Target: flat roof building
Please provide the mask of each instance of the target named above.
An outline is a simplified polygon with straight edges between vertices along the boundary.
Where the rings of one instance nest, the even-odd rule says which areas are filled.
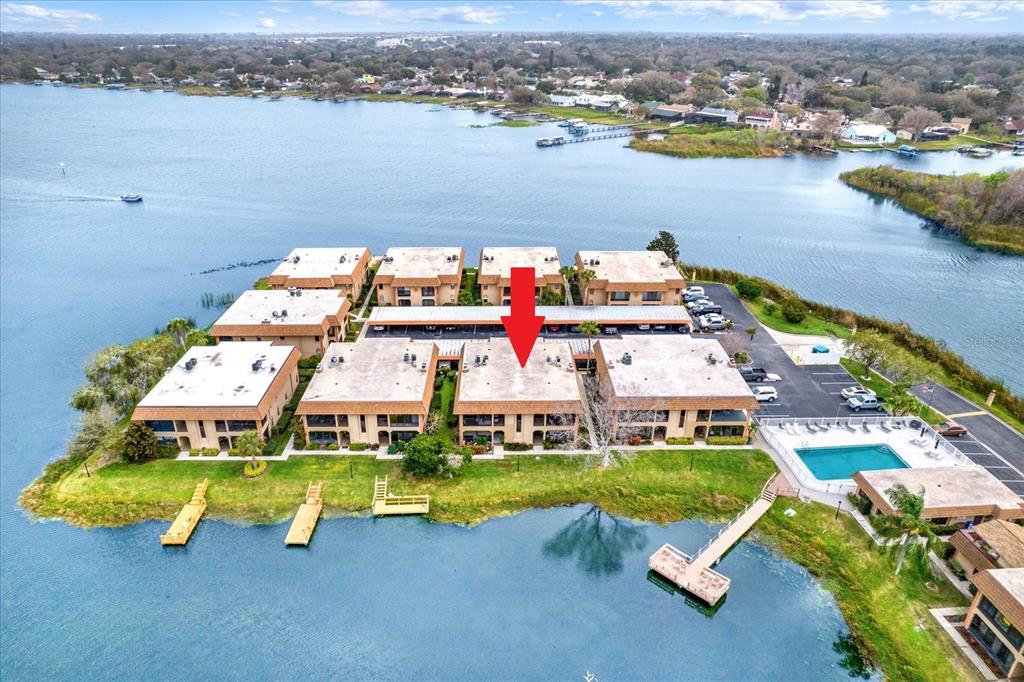
[[[1014,523],[1000,519],[993,519],[973,527],[961,529],[948,540],[954,549],[953,559],[969,576],[980,570],[1000,568],[1024,568],[1024,527]]]
[[[183,450],[198,448],[228,449],[234,447],[236,437],[245,431],[256,430],[266,441],[298,385],[297,365],[300,353],[295,347],[274,345],[269,342],[227,342],[214,346],[192,346],[137,405],[131,417],[132,421],[141,421],[150,426],[162,442],[176,444]]]
[[[594,274],[582,293],[584,305],[681,305],[685,280],[671,259],[663,251],[581,251],[576,254],[575,263],[578,271],[591,270]]]
[[[1024,568],[1001,568],[983,570],[971,576],[971,582],[978,589],[964,619],[963,625],[969,637],[982,647],[1001,674],[999,677],[1016,679],[1024,676],[1024,633]]]
[[[244,292],[211,327],[210,333],[220,341],[269,341],[275,345],[289,345],[297,347],[303,358],[324,353],[329,344],[343,337],[351,300],[335,289],[318,290],[292,289],[288,290],[249,290]]]
[[[296,248],[275,269],[267,279],[269,285],[275,289],[284,289],[294,287],[305,289],[339,289],[342,294],[351,296],[353,300],[358,299],[360,291],[365,281],[367,267],[371,258],[370,249],[363,247],[341,247],[321,248]]]
[[[458,417],[460,442],[473,443],[482,439],[488,442],[541,444],[546,440],[556,443],[570,443],[578,437],[580,416],[583,411],[583,387],[573,361],[569,344],[564,341],[537,340],[525,367],[521,367],[509,341],[503,338],[484,341],[467,341],[463,346],[453,412]]]
[[[977,464],[962,466],[913,468],[856,472],[852,477],[858,487],[857,494],[870,503],[871,514],[897,514],[887,496],[887,491],[897,484],[903,484],[911,493],[924,495],[924,507],[921,517],[939,525],[963,524],[970,521],[976,524],[991,518],[1011,520],[1024,517],[1024,508],[1020,497],[985,469]]]
[[[511,305],[511,268],[516,267],[529,267],[535,270],[535,296],[539,300],[544,289],[552,289],[564,298],[566,283],[560,272],[561,264],[556,247],[488,247],[481,250],[480,265],[477,279],[481,300],[492,305]]]
[[[406,339],[376,339],[350,343],[334,343],[330,345],[308,386],[295,412],[302,417],[307,442],[325,446],[346,447],[352,442],[386,446],[393,442],[408,440],[423,431],[429,408],[437,362],[437,347],[429,341],[414,341]]]
[[[464,250],[460,247],[443,247],[406,247],[389,249],[380,264],[375,277],[378,306],[439,306],[458,302],[464,259]]]
[[[695,338],[688,336],[631,335],[620,338],[602,338],[594,344],[598,377],[614,401],[616,411],[613,422],[616,438],[620,440],[663,441],[672,438],[703,440],[718,437],[748,437],[751,414],[757,407],[756,398],[737,370],[729,365],[729,356],[717,340]]]

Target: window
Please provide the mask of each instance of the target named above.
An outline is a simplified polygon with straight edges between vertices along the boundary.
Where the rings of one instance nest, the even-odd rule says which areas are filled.
[[[337,444],[337,437],[335,433],[330,431],[309,431],[309,440],[310,442],[318,445]]]
[[[463,426],[492,426],[492,415],[463,415]]]
[[[173,421],[169,420],[150,420],[145,422],[147,426],[155,432],[170,432],[175,430]]]
[[[521,432],[522,430],[522,415],[517,413],[516,418],[516,427],[515,427],[517,432]]]
[[[710,410],[698,410],[697,417],[697,422],[705,422],[709,420],[711,412]]]
[[[999,612],[995,605],[983,596],[979,605],[979,609],[985,614],[996,627],[1000,631],[1005,635],[1007,639],[1016,649],[1020,649],[1021,645],[1024,644],[1024,637],[1003,614]]]
[[[408,299],[399,299],[398,302],[398,306],[401,307],[410,307],[412,302]]]
[[[377,427],[385,427],[389,426],[389,421],[387,415],[377,415]]]
[[[419,425],[419,415],[391,415],[389,419],[391,427],[415,427]]]
[[[421,304],[422,306],[427,307],[434,307],[435,303],[434,299],[422,299]]]
[[[222,420],[217,420],[215,423],[215,428],[217,432],[222,433],[226,432],[227,430],[226,422]]]
[[[337,415],[337,425],[341,427],[348,427],[349,423],[348,419],[348,415]]]
[[[206,435],[205,424],[203,421],[199,421],[198,424],[200,436],[202,438],[206,438]]]
[[[364,432],[365,434],[366,430],[366,420],[365,415],[359,415],[359,425],[360,431]]]
[[[541,414],[534,414],[533,417],[533,426],[544,426],[545,422],[545,415]]]
[[[629,301],[630,297],[630,293],[626,291],[612,291],[609,296],[611,301]]]
[[[411,289],[408,287],[397,287],[396,292],[397,296],[402,297],[407,297],[411,296]]]
[[[686,411],[685,410],[681,411],[680,410],[679,421],[678,425],[681,427],[685,426],[686,415]]]
[[[511,287],[504,287],[502,291],[503,295],[506,296],[510,296],[511,294]]]
[[[505,426],[505,415],[500,414],[498,415],[494,415],[493,422],[495,426]]]
[[[550,414],[546,416],[546,425],[551,426],[559,426],[575,424],[575,415],[571,414],[562,415],[560,414]]]
[[[227,426],[229,431],[239,431],[256,430],[256,422],[252,420],[227,420]]]
[[[335,417],[333,414],[327,415],[315,415],[311,414],[306,416],[307,427],[334,427],[337,425]]]
[[[662,299],[662,292],[653,291],[651,292],[643,292],[642,300],[646,302],[659,301]]]
[[[426,297],[431,297],[431,298],[435,296],[435,287],[431,286],[425,286],[421,288],[421,296]]]
[[[177,420],[179,421],[175,421],[175,430],[179,432],[187,431],[187,425],[185,421]]]

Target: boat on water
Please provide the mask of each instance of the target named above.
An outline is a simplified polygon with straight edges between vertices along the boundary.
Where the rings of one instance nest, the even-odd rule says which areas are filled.
[[[142,195],[131,193],[125,193],[120,196],[120,200],[127,203],[137,203],[142,201],[143,199]]]
[[[918,149],[912,146],[904,144],[900,146],[897,150],[898,155],[906,157],[917,157]]]
[[[969,151],[967,152],[970,157],[977,158],[986,158],[992,156],[994,152],[990,149],[983,147],[974,147]]]
[[[555,136],[557,137],[545,138],[540,138],[536,140],[536,146],[541,147],[549,147],[563,144],[567,141],[564,136]]]

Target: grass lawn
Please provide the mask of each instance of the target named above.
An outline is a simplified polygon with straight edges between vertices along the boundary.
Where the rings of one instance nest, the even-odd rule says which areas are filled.
[[[502,120],[498,125],[502,127],[518,128],[538,126],[540,124],[536,121],[524,120]]]
[[[750,312],[764,325],[779,331],[797,334],[828,336],[833,336],[843,339],[849,339],[852,335],[850,329],[808,314],[803,321],[796,323],[789,322],[782,316],[781,305],[777,303],[778,307],[774,315],[769,315],[765,310],[765,302],[763,298],[756,301],[741,299]],[[734,286],[730,288],[736,293]]]
[[[893,392],[893,384],[872,369],[868,379],[864,379],[865,370],[862,364],[848,358],[841,358],[840,363],[862,386],[871,390],[884,399],[888,400]],[[922,418],[929,424],[936,424],[944,421],[943,417],[933,410],[929,408]],[[921,405],[923,410],[926,405]]]
[[[455,443],[455,430],[447,423],[452,415],[456,384],[454,377],[448,376],[443,381],[439,393],[439,409],[441,416],[441,420],[435,433],[437,437],[450,443]]]
[[[778,145],[759,137],[757,131],[751,130],[688,128],[680,126],[672,129],[668,135],[660,140],[633,138],[628,146],[639,151],[651,152],[686,158],[728,157],[737,158],[778,157],[783,153]]]
[[[478,272],[477,268],[464,267],[459,293],[459,305],[481,305],[482,301],[477,283]]]
[[[295,457],[286,462],[272,462],[268,471],[255,480],[241,478],[243,463],[155,461],[142,465],[114,464],[85,475],[79,462],[57,461],[25,493],[21,502],[40,515],[61,517],[80,525],[119,525],[152,518],[170,519],[190,496],[198,480],[209,478],[209,515],[261,523],[282,521],[294,513],[310,481],[323,480],[326,511],[334,515],[364,511],[369,507],[374,476],[388,474],[395,494],[430,493],[433,520],[471,523],[525,509],[587,502],[597,504],[610,513],[662,522],[697,517],[717,521],[727,521],[755,496],[776,467],[764,453],[749,450],[649,451],[618,467],[605,470],[584,467],[581,458],[523,456],[519,463],[482,461],[466,464],[460,477],[416,480],[404,476],[398,462],[354,456]],[[893,557],[878,551],[852,519],[821,505],[783,498],[758,524],[754,535],[809,569],[835,596],[853,632],[862,642],[868,654],[892,680],[938,680],[967,679],[952,646],[941,637],[925,609],[938,605],[964,605],[964,599],[947,584],[929,592],[924,584],[934,579],[913,561],[898,577],[893,575]],[[788,507],[797,510],[792,518],[783,514]],[[722,569],[728,575],[728,559]]]

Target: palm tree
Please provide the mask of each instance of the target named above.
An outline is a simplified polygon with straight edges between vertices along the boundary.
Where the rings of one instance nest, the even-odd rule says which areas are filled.
[[[563,266],[558,269],[565,282],[567,298],[570,304],[575,303],[571,295],[571,291],[569,284],[576,276],[576,270],[575,266],[570,265],[566,266]]]
[[[581,296],[586,304],[586,290],[589,284],[596,276],[596,272],[591,269],[584,269],[576,272],[576,275]]]
[[[924,506],[923,487],[920,494],[911,493],[903,484],[897,484],[886,490],[886,496],[898,513],[883,515],[877,518],[879,533],[886,537],[903,537],[898,555],[895,573],[899,574],[912,541],[923,552],[935,537],[930,522],[921,517]],[[916,541],[920,538],[925,538],[924,544]]]
[[[593,337],[600,334],[600,328],[596,321],[590,320],[585,320],[578,327],[579,332],[588,337],[589,353],[593,355]]]
[[[751,340],[752,341],[757,332],[757,328],[754,326],[750,326],[745,329],[745,331],[749,336]]]
[[[173,318],[168,324],[166,328],[167,332],[172,334],[175,340],[176,346],[185,347],[185,340],[188,332],[193,326],[186,318]]]

